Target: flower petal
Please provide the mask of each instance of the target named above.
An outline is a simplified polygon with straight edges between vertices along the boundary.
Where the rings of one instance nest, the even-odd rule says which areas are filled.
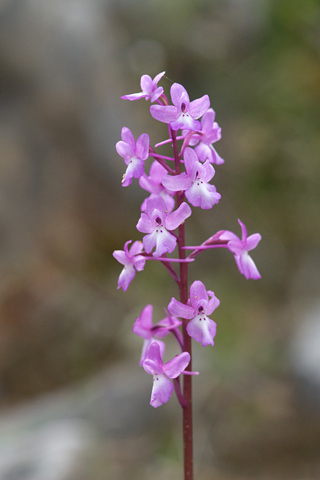
[[[166,207],[166,206],[163,199],[160,195],[156,194],[151,194],[147,201],[147,213],[151,219],[153,216],[154,211],[157,210],[161,219],[163,218]]]
[[[196,207],[199,207],[203,209],[211,209],[213,205],[217,204],[220,200],[221,196],[216,190],[215,186],[204,182],[201,180],[195,180],[189,189],[187,189],[185,193],[186,197],[191,204]]]
[[[141,255],[138,255],[133,258],[133,264],[136,270],[138,271],[142,271],[144,268],[146,262],[146,258]],[[144,244],[141,241],[142,245]]]
[[[210,149],[210,147],[204,143],[200,141],[200,142],[195,148],[196,153],[200,161],[204,162],[207,160],[212,162],[212,157]]]
[[[220,300],[215,296],[214,292],[210,291],[207,291],[209,297],[211,297],[209,301],[208,302],[206,310],[206,315],[211,315],[216,308],[220,305]]]
[[[203,165],[203,173],[201,177],[205,182],[209,182],[214,176],[215,174],[215,170],[214,168],[209,161],[205,161]]]
[[[161,184],[161,181],[164,175],[165,175],[168,173],[166,169],[157,161],[154,161],[151,165],[149,175],[155,183]]]
[[[183,372],[190,362],[190,355],[188,352],[184,352],[176,356],[171,360],[165,364],[163,366],[163,372],[170,378],[176,378]]]
[[[145,133],[142,133],[138,138],[136,144],[136,154],[138,158],[145,161],[148,158],[149,154],[149,148],[150,142],[149,135]]]
[[[178,209],[173,212],[169,213],[166,217],[165,221],[165,225],[168,230],[173,230],[177,228],[180,224],[186,220],[186,218],[190,217],[192,213],[192,211],[189,205],[185,202],[183,202],[179,207]]]
[[[154,232],[156,236],[156,248],[154,252],[153,251],[153,256],[158,257],[162,256],[165,253],[172,253],[176,247],[177,240],[176,237],[169,233],[165,228],[161,228],[161,231],[157,232],[156,231]]]
[[[227,248],[233,253],[240,256],[242,254],[243,250],[242,241],[241,243],[240,239],[237,238],[233,240],[228,241]]]
[[[157,323],[153,329],[154,335],[155,335],[159,338],[162,338],[169,334],[172,330],[176,329],[183,323],[175,317],[171,316],[169,316]]]
[[[141,253],[143,249],[143,245],[141,241],[135,241],[132,245],[129,251],[130,256],[132,257]]]
[[[240,272],[244,275],[246,279],[258,279],[262,278],[253,260],[247,252],[245,252],[240,256],[239,261],[240,266],[241,264],[241,271],[239,267]]]
[[[132,133],[129,128],[125,127],[123,127],[121,131],[121,138],[124,142],[128,144],[134,149],[135,147],[135,142],[134,137]]]
[[[178,118],[172,121],[170,121],[170,125],[173,130],[176,131],[180,129],[182,129],[196,131],[200,130],[201,126],[201,123],[197,120],[193,119],[191,115],[188,113],[181,113]]]
[[[158,232],[154,231],[153,232],[143,237],[143,243],[145,251],[149,254],[156,245],[157,243],[157,233]],[[139,231],[138,227],[137,225],[137,228]]]
[[[156,339],[152,336],[144,339],[140,360],[139,362],[139,366],[143,366],[144,361],[146,360],[149,349],[151,344],[153,343],[157,343],[160,349],[160,353],[161,357],[163,356],[165,349],[165,344],[163,341]]]
[[[189,104],[189,97],[186,90],[182,85],[178,83],[174,83],[171,87],[170,89],[170,93],[172,101],[172,102],[176,107],[180,106],[180,100],[183,94],[186,95],[186,99]]]
[[[116,150],[118,154],[126,160],[134,156],[134,148],[130,145],[127,143],[123,141],[120,141],[116,143]]]
[[[184,156],[184,160],[186,171],[187,171],[189,175],[193,172],[193,168],[198,162],[198,157],[196,153],[192,148],[188,147],[185,149]]]
[[[145,74],[146,75],[142,75],[140,81],[141,90],[149,95],[152,90],[153,86],[153,82],[151,77],[150,76]]]
[[[118,281],[118,289],[122,288],[124,292],[125,291],[127,290],[129,285],[133,279],[135,275],[136,272],[133,266],[134,265],[125,265],[125,266],[121,272]]]
[[[187,332],[191,338],[200,343],[204,347],[210,344],[213,346],[214,344],[214,338],[216,334],[216,324],[209,318],[204,315],[197,315],[194,319],[189,322],[187,326]]]
[[[207,111],[210,106],[210,100],[208,95],[204,95],[204,96],[191,102],[190,101],[189,110],[190,114],[193,118],[197,119],[207,112]]]
[[[217,232],[216,236],[219,233],[218,239],[225,241],[233,241],[234,243],[238,242],[241,243],[241,241],[237,235],[230,231],[224,230],[226,231]]]
[[[148,215],[144,213],[141,213],[141,215],[136,226],[137,230],[142,233],[150,233],[154,230],[152,222]]]
[[[163,177],[162,181],[162,185],[168,190],[172,192],[183,191],[187,189],[191,186],[192,182],[189,175],[185,172],[184,173],[177,175],[167,175]]]
[[[138,100],[147,96],[147,94],[143,92],[139,92],[139,93],[130,94],[122,96],[121,95],[121,99],[133,101]]]
[[[183,318],[186,319],[192,319],[194,316],[194,308],[189,305],[184,304],[172,297],[172,298],[168,306],[168,310],[172,316]]]
[[[250,235],[247,239],[246,246],[246,250],[249,251],[253,249],[257,246],[261,239],[261,235],[258,233]]]
[[[215,113],[213,109],[211,108],[209,108],[207,112],[203,115],[203,117],[201,121],[202,127],[202,131],[204,132],[208,132],[211,130],[214,123],[215,117]]]
[[[215,164],[220,165],[224,163],[224,159],[218,154],[215,148],[211,145],[209,147],[210,152],[210,156],[208,159],[210,162]]]
[[[177,118],[178,114],[177,109],[175,106],[171,105],[166,106],[158,105],[151,105],[150,110],[150,112],[153,118],[159,121],[166,123],[173,121]]]
[[[126,254],[123,250],[117,250],[113,252],[113,256],[117,261],[123,265],[127,265],[131,263],[131,260]]]
[[[209,300],[206,288],[204,284],[200,281],[194,281],[190,287],[190,298],[191,304],[195,310],[196,307],[198,302],[203,299],[207,302]]]
[[[143,309],[139,317],[137,317],[133,327],[133,332],[137,335],[143,338],[148,338],[152,337],[151,330],[153,327],[152,318],[153,308],[154,307],[150,304]]]
[[[158,83],[165,74],[165,71],[162,72],[158,74],[154,77],[153,82],[156,86]]]
[[[143,175],[144,171],[144,161],[136,157],[133,157],[129,160],[127,168],[122,180],[122,186],[125,187],[131,184],[132,182],[132,178],[139,178]]]
[[[242,242],[245,242],[247,238],[247,231],[246,226],[239,220],[241,219],[238,219],[238,223],[240,224],[242,232]]]
[[[160,348],[158,344],[159,343],[153,342],[150,346],[148,351],[146,360],[144,362],[143,367],[146,372],[153,375],[158,374],[162,374],[163,372],[163,362],[161,356]]]
[[[172,382],[164,375],[155,375],[154,377],[150,405],[156,408],[167,402],[168,402],[174,389]]]
[[[157,88],[153,91],[150,99],[151,103],[155,102],[162,94],[164,91],[163,87],[159,87]]]

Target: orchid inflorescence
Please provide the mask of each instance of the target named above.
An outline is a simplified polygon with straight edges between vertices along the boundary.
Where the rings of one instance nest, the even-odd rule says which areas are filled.
[[[241,239],[232,231],[220,230],[198,246],[185,246],[184,223],[192,214],[192,206],[207,210],[219,202],[221,196],[210,182],[215,174],[214,166],[225,163],[212,145],[221,138],[221,129],[215,119],[215,112],[210,106],[208,94],[190,102],[189,96],[185,88],[177,83],[172,84],[170,91],[172,105],[168,100],[163,88],[157,85],[166,72],[161,72],[153,79],[146,74],[141,77],[141,92],[122,96],[123,99],[132,101],[144,98],[152,103],[150,113],[153,118],[168,125],[169,138],[150,148],[150,136],[145,132],[135,139],[128,127],[122,127],[121,139],[116,145],[117,152],[124,160],[127,167],[121,185],[126,187],[132,184],[133,179],[138,179],[140,187],[150,194],[142,203],[141,214],[136,226],[137,230],[144,234],[142,241],[126,241],[123,250],[116,250],[112,255],[124,266],[118,281],[118,287],[127,290],[136,273],[143,270],[147,260],[157,260],[163,264],[176,282],[180,290],[180,299],[172,298],[165,309],[166,317],[154,326],[152,321],[153,305],[146,305],[133,326],[133,332],[144,339],[140,364],[148,374],[153,375],[153,385],[150,405],[157,407],[167,402],[174,389],[181,406],[185,407],[187,402],[180,389],[180,374],[197,375],[190,368],[191,354],[185,347],[186,334],[203,346],[214,345],[217,324],[209,318],[220,303],[213,291],[207,289],[199,279],[191,284],[188,299],[181,292],[187,290],[187,264],[194,261],[197,255],[211,248],[225,248],[234,254],[237,267],[246,279],[260,279],[260,273],[248,252],[255,248],[261,239],[260,234],[256,233],[248,237],[245,225],[238,219],[242,232]],[[168,362],[163,364],[165,345],[162,338],[173,333],[181,352]],[[163,144],[171,144],[173,148],[173,158],[156,153]],[[174,263],[180,263],[180,277],[174,267]],[[178,248],[178,258],[168,257]],[[146,174],[148,159],[153,160]],[[177,142],[181,142],[180,150]]]

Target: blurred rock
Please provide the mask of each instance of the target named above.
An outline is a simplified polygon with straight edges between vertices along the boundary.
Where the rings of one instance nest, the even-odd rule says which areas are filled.
[[[65,420],[58,422],[49,422],[48,424],[42,425],[35,430],[30,432],[22,431],[17,432],[15,436],[6,441],[4,446],[0,449],[0,478],[3,480],[70,480],[74,478],[76,472],[80,473],[84,458],[94,447],[97,442],[97,435],[93,435],[92,428],[84,422],[80,420]],[[5,441],[1,438],[2,443]]]
[[[293,374],[296,380],[296,385],[301,399],[310,408],[311,406],[320,412],[320,302],[318,302],[300,312],[300,320],[297,324],[294,330],[289,350],[290,362]]]
[[[148,375],[142,373],[137,366],[129,367],[126,363],[116,366],[88,381],[63,391],[50,394],[16,408],[4,410],[0,416],[0,480],[48,480],[101,479],[102,470],[107,468],[111,453],[117,446],[123,449],[123,445],[133,443],[127,453],[123,452],[117,461],[128,461],[134,450],[134,442],[138,448],[137,455],[141,455],[140,446],[149,456],[151,451],[146,448],[141,431],[145,436],[151,434],[148,426],[154,411],[148,404],[152,381]],[[162,416],[160,412],[156,425]]]

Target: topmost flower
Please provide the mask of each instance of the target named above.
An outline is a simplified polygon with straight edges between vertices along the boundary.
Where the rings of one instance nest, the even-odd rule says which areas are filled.
[[[152,105],[150,108],[150,113],[155,119],[165,123],[168,123],[172,129],[176,131],[182,129],[197,131],[201,130],[201,123],[197,119],[207,112],[210,106],[210,101],[208,95],[205,95],[199,99],[190,102],[188,93],[183,86],[175,82],[171,87],[170,92],[173,105]]]
[[[142,75],[140,82],[140,84],[142,91],[138,93],[131,94],[120,97],[123,99],[132,101],[141,99],[141,98],[145,97],[145,99],[154,102],[161,96],[164,91],[162,87],[158,87],[157,84],[165,73],[165,71],[155,76],[153,80],[149,75]]]

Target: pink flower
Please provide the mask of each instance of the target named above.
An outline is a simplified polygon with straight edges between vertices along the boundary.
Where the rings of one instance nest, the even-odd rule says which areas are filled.
[[[201,140],[195,148],[196,153],[201,161],[204,162],[207,160],[211,163],[218,164],[223,164],[224,160],[219,156],[212,144],[216,142],[221,139],[221,129],[218,124],[214,121],[215,117],[215,113],[213,109],[210,108],[203,116],[201,120],[201,127],[200,131],[196,133],[192,136],[192,140]]]
[[[157,82],[158,83],[165,73],[164,71],[155,76],[153,80],[149,75],[142,75],[141,77],[140,84],[142,91],[138,93],[131,94],[120,97],[123,99],[132,101],[140,99],[144,97],[146,100],[150,100],[153,104],[163,93],[163,88],[157,86]]]
[[[129,186],[132,182],[132,178],[140,178],[144,172],[144,163],[149,155],[149,146],[150,142],[149,135],[145,133],[139,136],[136,143],[132,132],[127,127],[123,127],[121,131],[121,141],[117,142],[116,147],[117,153],[124,158],[127,168],[122,181],[122,186]]]
[[[118,280],[118,289],[121,288],[126,291],[130,283],[133,279],[135,275],[136,271],[142,271],[144,268],[146,260],[144,256],[140,255],[143,249],[143,244],[139,241],[134,242],[129,251],[128,246],[132,241],[130,240],[125,243],[124,247],[124,251],[118,250],[114,251],[113,255],[116,260],[124,266]]]
[[[203,209],[209,209],[220,200],[221,196],[216,190],[215,186],[208,183],[213,177],[216,172],[208,160],[203,165],[199,161],[197,155],[193,149],[189,147],[186,147],[184,155],[184,160],[186,172],[179,175],[171,176],[167,176],[163,178],[162,182],[165,188],[172,191],[185,191],[186,197],[191,204],[196,207],[200,207]]]
[[[197,131],[201,129],[201,124],[197,119],[201,117],[208,109],[210,105],[210,101],[208,95],[205,95],[199,99],[190,102],[188,93],[183,86],[175,82],[171,87],[170,92],[173,105],[152,105],[150,108],[150,114],[157,120],[169,124],[172,129],[176,131],[182,129]]]
[[[187,305],[178,301],[173,297],[168,305],[168,309],[171,314],[177,317],[191,320],[187,326],[187,331],[190,337],[204,346],[204,347],[210,344],[214,346],[214,338],[216,334],[216,324],[207,316],[212,314],[215,309],[219,306],[220,302],[212,291],[206,291],[204,284],[200,281],[194,281],[190,288],[190,299]]]
[[[156,248],[153,255],[157,257],[162,255],[167,252],[172,253],[176,246],[177,240],[175,236],[168,232],[174,230],[187,218],[192,214],[191,209],[187,203],[183,202],[178,209],[170,213],[167,212],[167,207],[162,197],[156,194],[151,194],[147,201],[146,213],[142,213],[136,227],[141,233],[148,233],[143,238],[143,243],[146,253],[150,253],[155,246]]]
[[[164,364],[162,360],[159,344],[153,342],[149,348],[146,359],[144,360],[143,365],[144,370],[149,374],[153,375],[153,384],[150,405],[156,408],[167,402],[170,398],[174,387],[170,380],[178,377],[183,372],[190,362],[190,355],[188,352],[184,352],[176,356],[171,360]]]
[[[144,342],[140,362],[141,367],[147,356],[147,353],[151,343],[156,342],[159,346],[161,355],[164,355],[165,346],[164,342],[155,338],[155,336],[162,338],[169,334],[173,330],[180,326],[182,322],[175,318],[170,316],[165,318],[158,323],[153,327],[152,319],[153,305],[147,305],[143,310],[140,316],[136,320],[133,328],[133,332],[140,337],[144,338]]]
[[[175,202],[172,196],[165,188],[162,184],[162,180],[168,173],[166,169],[157,161],[154,161],[151,165],[149,175],[144,174],[140,177],[139,182],[140,187],[147,191],[151,193],[159,194],[164,200],[168,211],[170,212],[173,210]],[[147,198],[143,203],[141,207],[141,211],[145,211],[146,209]]]
[[[241,227],[242,233],[242,239],[241,239],[231,231],[225,231],[219,232],[219,240],[228,240],[227,248],[233,253],[240,273],[244,275],[246,279],[260,279],[261,276],[254,262],[248,253],[252,249],[256,248],[261,239],[261,235],[258,233],[253,234],[248,237],[247,234],[247,230],[244,224],[239,220],[238,221]]]

